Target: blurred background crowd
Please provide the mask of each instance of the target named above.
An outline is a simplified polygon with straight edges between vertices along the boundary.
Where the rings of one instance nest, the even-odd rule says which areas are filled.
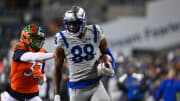
[[[127,32],[135,29],[130,29],[134,26],[125,25],[124,23],[132,24],[127,21],[122,19],[127,18],[134,18],[137,23],[133,22],[137,27],[142,25],[139,25],[139,19],[146,19],[150,18],[153,19],[151,15],[149,15],[149,4],[154,3],[154,4],[164,2],[162,1],[167,1],[170,7],[176,7],[170,2],[174,1],[175,6],[180,4],[179,0],[174,0],[170,1],[166,0],[95,0],[97,1],[89,0],[0,0],[0,93],[6,90],[9,85],[9,75],[10,69],[12,44],[20,38],[20,34],[22,27],[30,23],[34,23],[40,25],[45,29],[45,34],[47,40],[44,48],[48,50],[53,52],[55,48],[52,48],[53,43],[53,38],[56,32],[63,30],[63,25],[62,21],[64,12],[70,8],[74,5],[78,5],[82,7],[86,10],[88,20],[87,24],[98,24],[102,25],[105,31],[104,33],[108,40],[109,46],[112,50],[116,60],[116,74],[113,78],[105,77],[103,79],[105,85],[113,101],[127,101],[128,96],[124,96],[124,94],[128,95],[127,91],[122,88],[121,89],[122,85],[128,87],[124,82],[120,80],[124,74],[127,74],[131,72],[140,74],[144,75],[142,80],[147,89],[143,89],[142,94],[142,101],[155,101],[154,99],[157,90],[162,80],[167,77],[167,73],[171,68],[175,69],[177,73],[175,77],[178,80],[180,80],[180,75],[178,75],[180,70],[180,49],[179,47],[180,39],[171,38],[171,34],[178,33],[180,34],[180,18],[179,20],[180,15],[172,15],[172,12],[169,12],[165,9],[166,12],[162,11],[162,16],[159,18],[160,23],[164,18],[165,24],[158,24],[158,20],[153,22],[157,22],[157,25],[153,23],[149,24],[158,28],[164,26],[160,32],[157,28],[152,34],[150,29],[145,35],[148,36],[154,35],[154,38],[158,40],[156,43],[162,45],[164,42],[163,48],[160,46],[155,46],[159,48],[150,47],[155,43],[144,42],[148,48],[141,46],[140,48],[132,44],[137,43],[143,43],[141,38],[142,38],[139,34],[135,32],[136,36],[128,39],[128,37],[134,35],[128,34],[130,36],[122,36],[123,38],[127,38],[127,40],[118,39],[122,35],[129,33],[135,33],[133,32]],[[40,94],[42,98],[46,101],[51,101],[53,98],[53,83],[52,78],[53,70],[54,66],[52,61],[49,61],[46,66],[48,72],[47,75],[47,80],[46,84],[40,87]],[[65,91],[61,94],[63,101],[67,101],[66,82],[68,79],[68,68],[64,68],[62,79],[64,80],[61,85],[61,91]],[[116,24],[116,31],[110,25],[116,22],[110,22],[112,21],[119,18],[121,25]],[[158,36],[160,35],[165,35],[166,39],[163,39],[163,42]],[[168,16],[163,16],[166,13],[170,13],[171,15],[167,21]],[[142,28],[148,27],[149,22],[145,22],[145,27]],[[151,9],[154,11],[158,11],[160,9]],[[113,35],[118,38],[116,39],[113,40]],[[133,46],[131,50],[126,49]],[[140,31],[142,30],[137,28],[136,31]],[[135,68],[135,70],[131,71],[131,68]],[[121,27],[123,25],[128,28]],[[169,43],[175,40],[176,42]],[[63,66],[66,67],[66,62]],[[167,28],[166,25],[171,27]],[[125,50],[122,49],[126,46]],[[122,30],[128,30],[125,32]],[[174,19],[172,21],[171,17]],[[180,98],[180,93],[178,97]],[[48,45],[51,43],[52,45]]]

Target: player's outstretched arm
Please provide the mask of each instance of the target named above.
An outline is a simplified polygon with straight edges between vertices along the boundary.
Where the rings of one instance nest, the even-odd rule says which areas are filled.
[[[60,97],[59,92],[60,84],[61,80],[62,70],[63,65],[65,56],[64,51],[62,48],[56,48],[55,64],[54,77],[54,86],[55,96],[54,101],[60,101]]]
[[[25,62],[30,61],[38,61],[45,60],[49,59],[54,58],[55,54],[56,53],[46,53],[38,52],[34,53],[30,52],[26,52],[23,54],[22,55],[20,58],[20,60]]]

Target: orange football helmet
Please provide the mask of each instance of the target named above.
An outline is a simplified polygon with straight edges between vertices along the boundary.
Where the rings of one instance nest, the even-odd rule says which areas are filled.
[[[40,49],[40,47],[41,49],[44,43],[45,37],[43,30],[42,29],[42,28],[37,25],[33,24],[28,24],[30,25],[25,26],[22,31],[21,34],[21,36],[20,41],[24,42],[29,45],[36,51]]]

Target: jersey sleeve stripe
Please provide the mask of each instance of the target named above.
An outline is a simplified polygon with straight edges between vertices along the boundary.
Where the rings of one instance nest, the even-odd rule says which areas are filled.
[[[112,67],[114,71],[115,69],[115,60],[109,48],[108,48],[105,53],[106,54],[108,54],[112,59]]]
[[[66,48],[69,48],[69,46],[66,39],[63,34],[64,33],[60,32],[59,33],[64,41],[64,42],[66,46]]]
[[[14,54],[13,59],[15,61],[20,61],[20,57],[23,56],[21,55],[28,51],[22,49],[21,50],[17,50]]]
[[[93,24],[94,36],[94,42],[97,43],[97,33],[96,26],[97,25]]]

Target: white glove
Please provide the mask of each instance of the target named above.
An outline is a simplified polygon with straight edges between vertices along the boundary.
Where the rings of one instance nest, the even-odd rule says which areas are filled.
[[[43,79],[39,79],[38,82],[39,85],[42,85],[46,82],[47,78],[45,74],[44,75],[43,73],[44,77]]]
[[[113,71],[112,66],[110,62],[107,62],[108,66],[107,68],[105,65],[105,63],[99,64],[98,63],[98,67],[97,67],[99,71],[100,71],[105,75],[109,76],[113,76],[114,74],[114,69]]]
[[[9,96],[8,92],[5,91],[0,94],[1,98],[0,96],[0,101],[7,101],[7,100],[10,95]]]
[[[55,94],[54,101],[61,101],[60,96],[61,95],[56,95]]]

